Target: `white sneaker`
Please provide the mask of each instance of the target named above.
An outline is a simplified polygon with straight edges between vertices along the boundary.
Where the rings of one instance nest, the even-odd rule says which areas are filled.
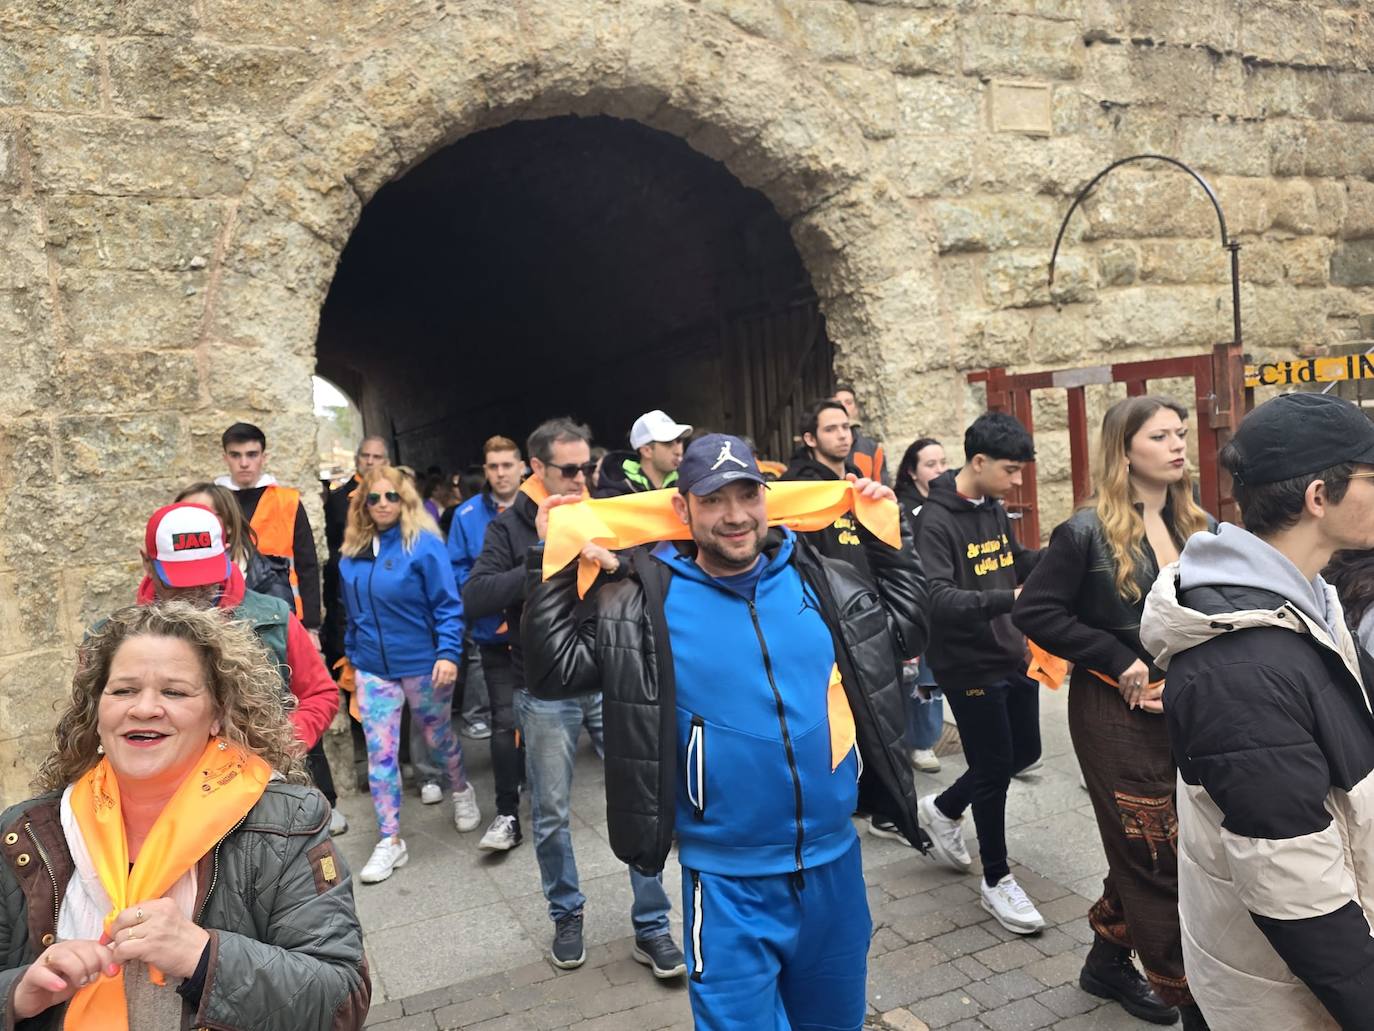
[[[336,808],[331,811],[329,830],[331,836],[338,836],[346,833],[349,828],[348,822],[344,814]]]
[[[1020,778],[1028,774],[1038,773],[1043,767],[1043,759],[1038,758],[1017,772],[1013,776],[1016,778]]]
[[[1032,934],[1044,928],[1045,922],[1033,903],[1013,877],[1008,873],[995,886],[989,887],[985,881],[980,881],[981,906],[991,914],[1009,931],[1019,934]]]
[[[479,849],[485,851],[509,851],[521,843],[522,837],[516,817],[509,815],[498,815],[479,842]]]
[[[478,827],[481,821],[481,816],[476,797],[475,787],[470,784],[463,792],[454,792],[452,796],[455,826],[459,832],[470,832]]]
[[[929,794],[921,797],[918,803],[918,810],[921,822],[931,839],[932,852],[937,860],[953,869],[966,873],[972,869],[972,859],[964,842],[963,829],[964,819],[952,820],[939,811],[934,802],[934,796]]]
[[[932,749],[913,749],[910,756],[911,765],[916,769],[925,772],[938,772],[941,765],[939,760]]]
[[[429,805],[436,804],[442,801],[443,795],[442,788],[436,783],[430,783],[423,784],[420,791],[420,797],[422,804]]]
[[[408,859],[408,852],[405,842],[401,839],[383,838],[374,849],[371,856],[360,872],[359,878],[362,883],[376,883],[386,880],[395,869],[405,865]]]

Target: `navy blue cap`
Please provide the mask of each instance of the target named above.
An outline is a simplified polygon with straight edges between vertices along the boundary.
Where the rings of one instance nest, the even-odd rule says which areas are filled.
[[[677,485],[681,491],[700,496],[711,494],[732,482],[749,481],[763,484],[767,482],[747,444],[740,437],[718,433],[704,436],[692,442],[687,448],[679,468]]]

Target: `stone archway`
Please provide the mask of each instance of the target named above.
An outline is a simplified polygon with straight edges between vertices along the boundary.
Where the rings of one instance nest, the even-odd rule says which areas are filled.
[[[894,402],[883,386],[894,381],[891,355],[914,353],[909,343],[929,336],[939,319],[930,246],[907,222],[908,209],[875,168],[867,143],[853,117],[788,49],[697,6],[599,1],[571,9],[555,0],[535,0],[519,5],[469,2],[403,28],[303,95],[258,149],[258,166],[241,202],[221,262],[209,318],[216,353],[255,358],[254,406],[305,416],[318,315],[338,258],[366,202],[381,185],[461,136],[510,121],[564,114],[605,114],[637,121],[683,138],[695,149],[722,162],[744,185],[761,191],[786,220],[826,316],[841,370],[870,387],[870,405],[878,419]],[[283,419],[276,452],[302,462],[312,453],[309,419]],[[247,399],[234,396],[231,376],[216,404],[228,410]]]

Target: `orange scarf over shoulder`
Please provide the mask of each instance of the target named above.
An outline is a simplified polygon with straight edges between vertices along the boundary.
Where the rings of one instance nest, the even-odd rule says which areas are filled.
[[[543,575],[546,580],[576,558],[587,544],[593,543],[612,550],[626,549],[652,542],[690,539],[691,533],[672,508],[673,487],[641,493],[562,506],[550,510],[549,529],[543,556]],[[847,481],[792,481],[769,483],[766,496],[768,524],[805,532],[823,529],[851,509],[858,521],[878,538],[896,549],[901,546],[900,512],[895,501],[865,498]],[[600,569],[593,561],[581,559],[578,570],[578,593],[584,597]],[[541,499],[527,491],[535,501]]]
[[[221,738],[211,738],[191,775],[181,784],[150,831],[131,870],[117,779],[107,757],[76,781],[70,795],[71,809],[113,909],[105,918],[106,932],[121,910],[162,896],[245,817],[263,794],[272,773],[266,761]],[[123,970],[113,978],[102,977],[76,993],[69,1005],[63,1027],[77,1031],[128,1031]],[[156,985],[166,983],[161,972],[150,968],[150,977]]]

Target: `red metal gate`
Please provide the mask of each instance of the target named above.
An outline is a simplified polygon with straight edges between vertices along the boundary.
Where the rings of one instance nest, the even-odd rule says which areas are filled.
[[[1198,417],[1198,483],[1203,507],[1219,519],[1237,521],[1229,480],[1216,458],[1250,404],[1252,394],[1244,388],[1244,361],[1239,343],[1217,344],[1210,353],[1187,356],[1051,371],[1010,374],[1001,366],[968,374],[968,381],[986,384],[988,410],[1010,412],[1034,435],[1032,391],[1063,388],[1067,393],[1072,488],[1075,507],[1087,499],[1092,493],[1089,459],[1089,434],[1085,390],[1088,385],[1125,383],[1128,396],[1146,395],[1151,380],[1188,377],[1194,379],[1194,407]],[[1039,547],[1040,531],[1035,463],[1025,466],[1022,486],[1006,499],[1007,511],[1014,517],[1017,536],[1028,547]]]

